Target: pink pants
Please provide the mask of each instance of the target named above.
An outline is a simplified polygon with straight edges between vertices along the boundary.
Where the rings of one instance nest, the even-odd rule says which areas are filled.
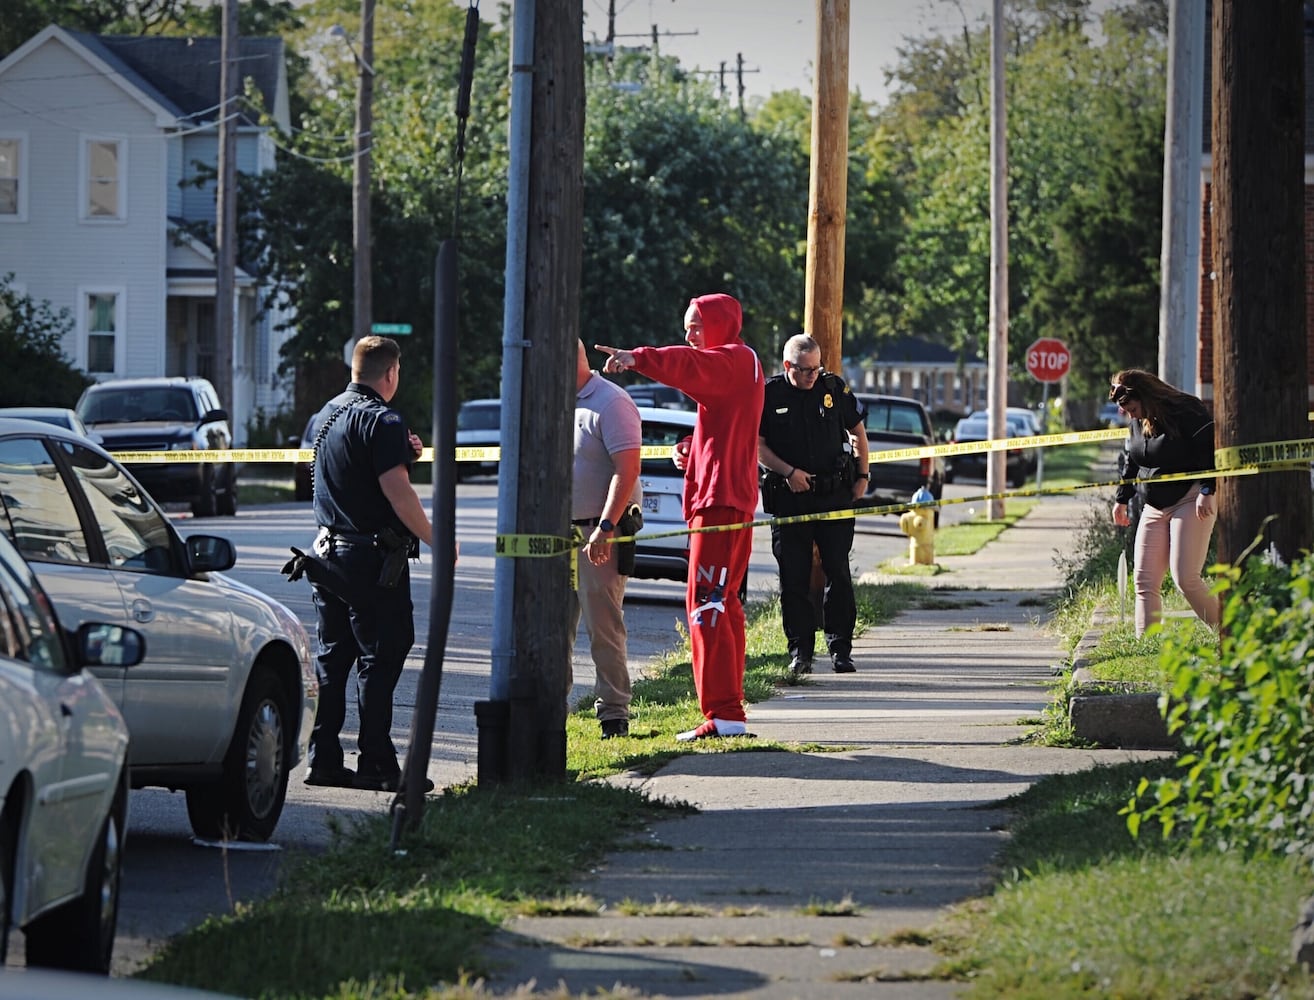
[[[739,598],[740,585],[747,573],[752,543],[751,528],[719,532],[695,533],[690,538],[689,573],[686,598],[689,626],[693,676],[701,710],[705,718],[745,722],[746,716],[743,704],[743,681],[745,669],[745,614]],[[752,514],[725,507],[710,507],[695,512],[689,527],[751,523]]]
[[[1134,557],[1135,613],[1137,636],[1160,620],[1162,611],[1161,587],[1165,573],[1170,571],[1174,584],[1186,599],[1197,616],[1210,626],[1216,628],[1220,617],[1219,600],[1201,576],[1217,514],[1201,520],[1196,513],[1196,499],[1200,488],[1198,484],[1192,487],[1180,502],[1163,511],[1146,504],[1141,515],[1135,541]]]

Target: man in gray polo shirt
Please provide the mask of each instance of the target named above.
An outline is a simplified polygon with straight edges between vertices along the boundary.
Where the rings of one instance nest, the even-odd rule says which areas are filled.
[[[625,391],[590,369],[584,344],[579,340],[577,356],[577,397],[575,415],[572,508],[572,523],[580,527],[587,539],[579,561],[578,588],[572,634],[582,616],[590,641],[590,651],[596,670],[596,711],[604,739],[627,735],[631,692],[626,645],[627,636],[622,607],[627,577],[620,572],[618,546],[607,541],[621,534],[616,525],[631,506],[641,505],[640,471],[642,436],[641,420],[636,405]]]

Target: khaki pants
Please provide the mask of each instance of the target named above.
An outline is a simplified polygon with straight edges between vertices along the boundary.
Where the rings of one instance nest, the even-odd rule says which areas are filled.
[[[1174,583],[1199,618],[1216,629],[1220,617],[1219,600],[1201,576],[1217,514],[1201,520],[1196,513],[1196,500],[1200,488],[1197,484],[1175,505],[1163,511],[1146,504],[1139,520],[1134,551],[1135,617],[1138,636],[1160,620],[1162,612],[1161,586],[1165,573],[1170,572]]]
[[[580,550],[578,566],[579,589],[576,596],[571,634],[575,633],[582,617],[590,642],[590,651],[596,672],[596,715],[601,720],[628,720],[628,708],[631,698],[631,686],[627,660],[627,633],[623,613],[623,602],[627,578],[618,574],[616,545],[610,545],[608,561],[600,566],[593,566]]]

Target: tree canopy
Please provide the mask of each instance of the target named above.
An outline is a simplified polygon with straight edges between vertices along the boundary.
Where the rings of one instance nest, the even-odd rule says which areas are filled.
[[[626,52],[613,61],[588,55],[582,325],[586,338],[624,346],[677,340],[684,304],[691,295],[723,289],[743,300],[749,342],[773,358],[783,337],[798,330],[804,297],[811,97],[792,90],[755,103],[745,121],[708,79],[684,72],[677,60]],[[1089,0],[1011,0],[1007,3],[1011,356],[1017,372],[1024,347],[1038,335],[1061,336],[1073,349],[1072,389],[1093,394],[1111,369],[1151,358],[1156,334],[1167,13],[1165,0],[1127,0],[1095,21]],[[989,25],[964,17],[960,31],[904,39],[883,106],[853,95],[851,107],[845,293],[845,355],[857,356],[892,336],[916,335],[967,353],[984,353],[989,295]],[[464,162],[457,164],[454,101],[466,11],[449,0],[411,0],[376,8],[371,198],[374,302],[377,319],[432,328],[434,255],[441,239],[460,234],[460,392],[464,398],[498,392],[506,220],[509,8],[481,24]],[[342,346],[351,334],[352,256],[351,211],[356,63],[331,26],[359,33],[359,0],[249,0],[241,5],[242,32],[282,35],[290,52],[294,132],[281,137],[277,170],[242,180],[243,256],[297,314],[285,351],[284,374],[304,379],[317,369],[340,379]],[[192,0],[15,0],[0,37],[5,52],[53,19],[82,30],[150,33],[218,31],[217,7]],[[430,387],[417,377],[403,382],[403,406],[428,412]],[[431,338],[419,335],[405,345],[411,372],[429,366]],[[298,400],[298,417],[317,400]]]

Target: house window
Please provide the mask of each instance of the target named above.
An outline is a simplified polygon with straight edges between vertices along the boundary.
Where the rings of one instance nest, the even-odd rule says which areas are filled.
[[[83,218],[91,220],[119,220],[124,217],[123,194],[123,183],[125,163],[125,150],[122,141],[110,139],[87,139],[84,144],[84,170],[85,196],[83,202]]]
[[[86,296],[87,367],[89,373],[112,373],[115,369],[117,310],[117,295],[110,293],[91,293]]]
[[[25,215],[24,152],[24,144],[22,138],[15,136],[0,136],[0,220],[19,220]]]

